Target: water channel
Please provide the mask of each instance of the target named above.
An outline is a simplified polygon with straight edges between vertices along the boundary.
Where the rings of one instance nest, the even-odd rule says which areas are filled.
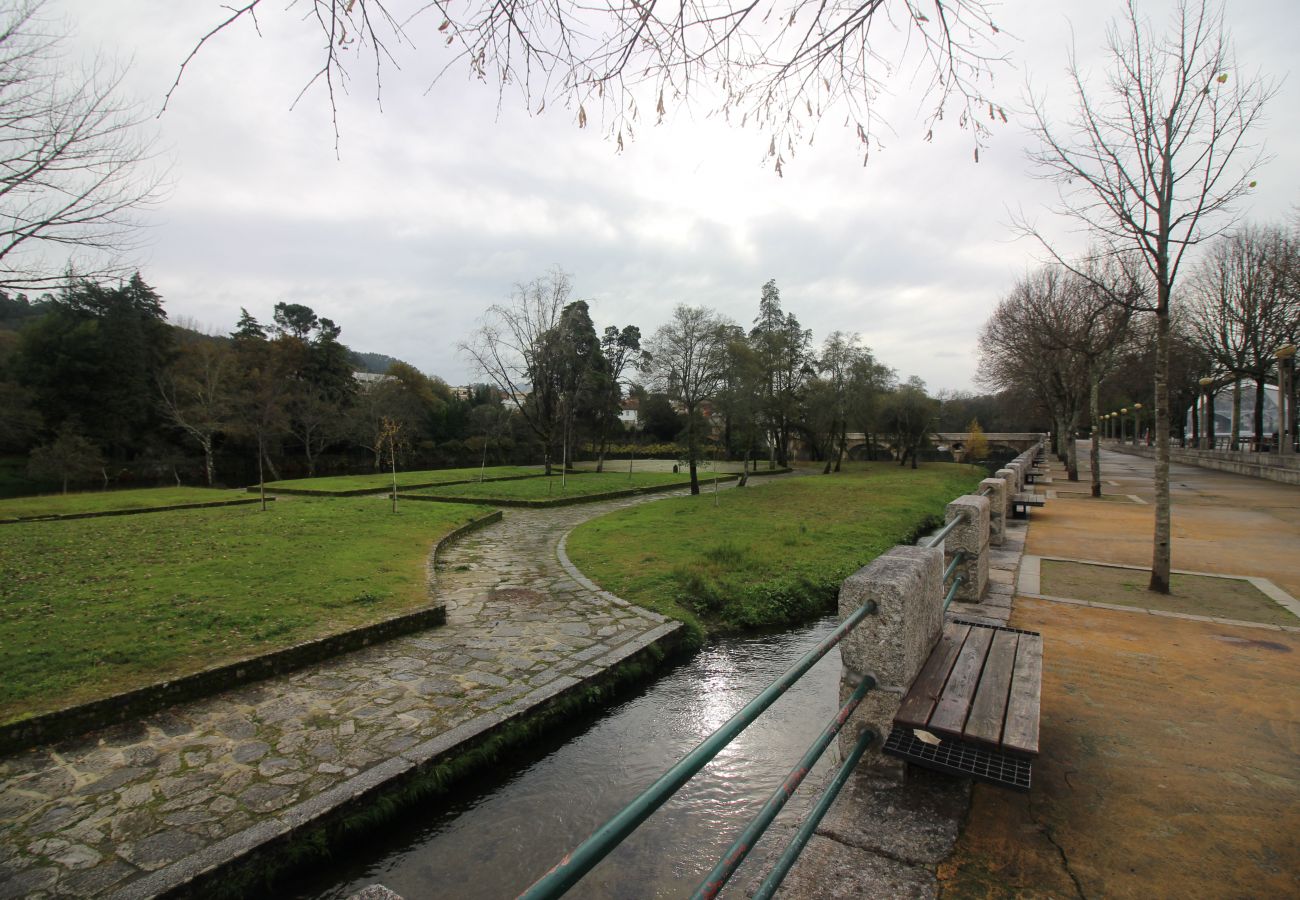
[[[464,790],[435,800],[436,810],[403,816],[368,841],[355,844],[288,894],[300,898],[345,898],[366,885],[380,882],[408,899],[497,900],[516,896],[833,629],[836,621],[831,616],[803,629],[771,635],[726,639],[713,643],[635,694],[568,728]],[[687,897],[836,711],[840,655],[833,651],[568,894],[574,898]],[[737,887],[760,871],[760,856],[781,850],[798,814],[815,800],[810,791],[838,761],[834,744],[733,882]]]

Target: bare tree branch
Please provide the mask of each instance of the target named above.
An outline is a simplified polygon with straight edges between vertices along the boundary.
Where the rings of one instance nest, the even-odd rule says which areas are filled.
[[[991,16],[991,0],[930,0],[931,16],[922,11],[921,0],[794,0],[787,9],[760,8],[756,0],[477,0],[466,5],[434,0],[290,0],[289,9],[303,9],[326,41],[320,66],[308,79],[302,92],[322,81],[338,128],[335,89],[363,53],[372,55],[377,92],[386,66],[397,64],[387,45],[415,45],[414,35],[437,37],[452,56],[433,81],[464,67],[476,79],[497,85],[499,105],[508,88],[519,93],[527,108],[540,114],[548,104],[569,108],[581,128],[598,112],[608,134],[620,147],[642,121],[637,97],[654,99],[656,124],[664,119],[670,106],[699,102],[708,111],[761,129],[768,138],[768,157],[778,174],[799,141],[811,141],[821,120],[842,106],[847,113],[843,123],[862,141],[865,160],[876,139],[876,99],[898,69],[913,66],[925,85],[928,138],[951,105],[957,107],[956,122],[972,136],[976,157],[989,131],[984,119],[1007,121],[1004,111],[987,93],[1000,57],[995,48],[999,31]],[[199,39],[178,70],[177,85],[198,52],[218,34],[245,18],[253,19],[263,0],[253,0],[240,7],[224,7],[223,19]]]
[[[157,200],[164,180],[151,152],[152,136],[138,107],[121,98],[122,72],[98,60],[84,75],[68,69],[60,51],[61,38],[48,35],[48,26],[39,19],[43,0],[12,3],[0,14],[0,289],[42,290],[65,283],[68,272],[91,278],[121,275],[131,267],[122,258],[139,246],[141,235],[135,213]]]

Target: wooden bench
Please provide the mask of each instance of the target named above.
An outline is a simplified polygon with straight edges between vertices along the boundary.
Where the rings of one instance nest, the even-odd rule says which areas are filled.
[[[1029,507],[1045,507],[1045,498],[1041,495],[1034,493],[1016,493],[1011,496],[1012,517],[1018,519],[1024,519],[1028,517]]]
[[[1037,468],[1032,468],[1027,470],[1026,475],[1026,481],[1031,484],[1036,483],[1051,483],[1050,471],[1045,469]]]
[[[956,620],[947,623],[938,642],[903,699],[883,752],[923,766],[1025,791],[1030,789],[1033,759],[1038,754],[1042,659],[1042,638],[1037,632]]]

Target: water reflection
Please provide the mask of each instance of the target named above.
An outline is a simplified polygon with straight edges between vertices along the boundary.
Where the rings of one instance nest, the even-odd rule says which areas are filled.
[[[835,627],[828,618],[801,632],[723,641],[710,646],[639,694],[535,750],[531,758],[503,761],[491,783],[435,802],[438,808],[419,818],[407,817],[309,882],[298,884],[297,897],[343,898],[366,884],[382,882],[409,900],[440,897],[491,900],[518,894],[753,697]],[[840,655],[833,651],[578,885],[568,896],[579,898],[687,896],[835,712]],[[797,798],[781,815],[790,821],[810,798]],[[832,747],[814,774],[836,764]]]

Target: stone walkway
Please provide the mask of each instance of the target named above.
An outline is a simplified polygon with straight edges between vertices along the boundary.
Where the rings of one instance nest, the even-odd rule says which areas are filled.
[[[323,811],[446,751],[483,721],[498,722],[600,672],[681,626],[576,580],[557,562],[556,545],[578,522],[667,494],[549,510],[509,510],[502,521],[454,543],[439,562],[439,594],[449,609],[447,626],[394,640],[283,676],[167,710],[136,723],[0,759],[0,900],[23,897],[154,896],[289,830]]]

